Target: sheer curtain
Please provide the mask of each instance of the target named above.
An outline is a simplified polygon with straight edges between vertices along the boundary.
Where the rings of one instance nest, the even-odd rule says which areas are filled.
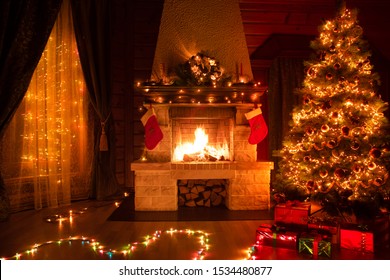
[[[92,146],[93,141],[91,131],[92,125],[88,125],[88,98],[78,54],[73,28],[70,5],[70,1],[64,1],[57,19],[25,96],[14,117],[6,131],[1,144],[1,169],[11,205],[11,209],[18,210],[31,208],[54,207],[71,203],[72,199],[88,198],[91,190],[89,179],[91,170]]]

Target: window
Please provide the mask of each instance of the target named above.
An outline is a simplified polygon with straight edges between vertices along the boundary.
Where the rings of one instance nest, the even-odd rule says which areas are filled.
[[[92,149],[91,138],[91,125],[88,125],[88,97],[80,63],[73,28],[70,5],[70,1],[64,1],[56,22],[24,98],[5,134],[0,147],[1,168],[11,204],[11,210],[19,210],[32,208],[39,209],[43,207],[55,207],[70,203],[72,199],[87,198],[91,189],[88,181],[90,177]]]

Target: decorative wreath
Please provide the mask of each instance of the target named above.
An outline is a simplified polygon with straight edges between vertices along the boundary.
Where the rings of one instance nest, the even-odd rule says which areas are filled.
[[[200,52],[195,55],[191,57],[184,63],[179,65],[176,73],[179,79],[176,83],[181,84],[195,86],[205,86],[222,85],[230,78],[223,74],[223,70],[220,66],[218,61],[213,57],[208,56],[201,52]]]

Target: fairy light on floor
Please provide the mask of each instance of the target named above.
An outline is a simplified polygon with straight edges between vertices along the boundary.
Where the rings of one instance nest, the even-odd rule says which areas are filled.
[[[60,245],[65,244],[72,245],[73,242],[79,242],[83,245],[89,246],[90,249],[98,253],[103,257],[105,256],[109,259],[125,257],[141,249],[144,249],[154,242],[157,242],[161,237],[164,234],[172,237],[179,234],[183,235],[185,234],[190,237],[197,238],[199,245],[199,247],[194,254],[197,256],[193,260],[204,260],[209,249],[209,239],[208,234],[200,230],[194,230],[186,229],[184,230],[172,229],[164,231],[157,230],[152,234],[144,236],[143,241],[137,242],[133,242],[121,247],[121,249],[113,249],[106,246],[95,240],[95,239],[82,236],[77,236],[61,239],[55,241],[51,240],[43,243],[36,243],[30,248],[22,252],[18,252],[13,256],[0,258],[0,260],[20,260],[24,257],[31,257],[35,254],[37,254],[39,249],[52,244]]]
[[[247,258],[245,259],[250,260],[255,260],[257,259],[255,255],[258,249],[258,244],[256,244],[251,247],[247,249]]]
[[[68,220],[71,225],[73,221],[76,216],[83,214],[87,211],[87,208],[83,208],[80,210],[69,210],[68,212],[64,213],[50,215],[46,217],[45,218],[44,220],[49,223],[61,223]]]

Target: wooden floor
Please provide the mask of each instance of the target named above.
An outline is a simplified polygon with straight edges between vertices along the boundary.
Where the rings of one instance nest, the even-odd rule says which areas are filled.
[[[21,259],[69,259],[73,260],[84,259],[102,259],[183,260],[203,257],[210,260],[239,260],[248,258],[248,249],[255,243],[256,229],[261,223],[273,223],[267,220],[190,222],[129,222],[107,221],[107,219],[116,208],[114,201],[102,202],[93,201],[75,202],[70,208],[34,210],[12,214],[7,222],[0,222],[0,258],[13,258],[17,255]],[[311,256],[303,255],[293,250],[265,248],[258,256],[263,259],[311,259]],[[348,252],[348,254],[334,254],[333,259],[371,259],[376,257],[371,254],[367,255]],[[70,209],[74,213],[72,220],[67,219],[61,222],[47,222],[46,220],[58,214],[69,213]],[[157,231],[162,231],[153,239],[153,234]],[[380,259],[387,259],[387,255],[380,255]],[[134,248],[129,252],[129,243]],[[148,240],[148,246],[142,243]],[[189,229],[196,232],[185,232]],[[203,248],[205,253],[199,254]],[[30,250],[35,246],[36,250]],[[100,244],[93,243],[94,240]]]

